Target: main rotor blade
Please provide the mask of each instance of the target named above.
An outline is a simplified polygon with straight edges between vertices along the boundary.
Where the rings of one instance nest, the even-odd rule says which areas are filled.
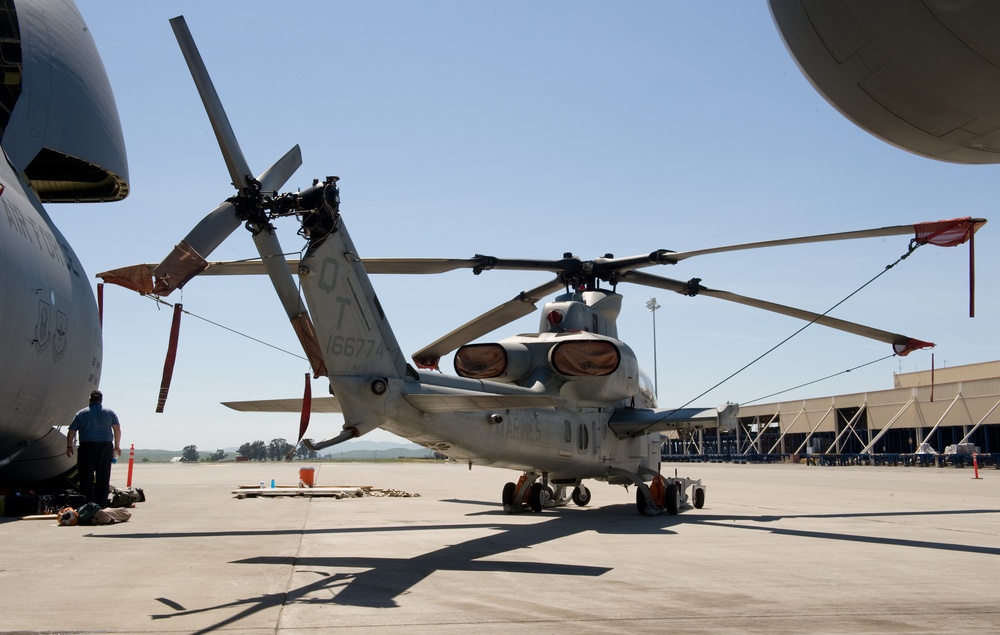
[[[538,271],[549,271],[555,273],[571,273],[579,271],[584,263],[576,257],[568,257],[558,260],[501,259],[490,256],[477,255],[470,259],[399,258],[368,258],[362,259],[369,274],[431,274],[442,273],[459,269],[473,269],[476,274],[492,269],[505,270]]]
[[[405,258],[377,258],[373,259],[365,258],[362,260],[366,270],[370,274],[434,274],[443,273],[459,269],[473,268],[483,265],[482,258],[464,259]]]
[[[414,362],[421,368],[437,369],[441,357],[463,345],[532,312],[536,309],[535,303],[552,293],[565,287],[561,275],[547,283],[519,294],[512,299],[492,309],[451,332],[412,355]]]
[[[561,261],[502,261],[489,257],[478,257],[469,259],[417,258],[363,258],[362,261],[368,274],[439,274],[461,269],[478,269],[485,270],[494,267],[492,263],[501,262],[501,266],[495,267],[525,270],[546,270],[554,272],[561,272],[565,269],[559,265]],[[226,275],[249,275],[266,273],[259,259],[244,261],[225,261],[209,262],[203,274]],[[294,273],[298,267],[298,260],[288,260],[289,267]],[[508,267],[504,266],[509,262],[513,262],[516,266]]]
[[[710,289],[699,284],[697,279],[685,282],[633,271],[621,277],[623,281],[634,283],[675,292],[686,296],[705,295],[784,315],[890,344],[898,355],[904,356],[915,349],[934,347],[933,343],[924,342],[901,334],[894,333],[788,306],[740,295],[727,291]]]
[[[217,92],[183,16],[179,16],[169,20],[208,115],[231,176],[233,185],[238,189],[247,188],[251,172],[237,140]]]
[[[184,239],[191,248],[201,256],[205,258],[241,224],[241,220],[236,216],[235,206],[228,202],[224,202],[195,226]],[[300,146],[296,145],[259,176],[258,180],[261,184],[262,191],[274,191],[282,187],[301,165],[302,161]]]
[[[961,218],[871,229],[800,237],[740,244],[682,252],[663,252],[661,264],[675,263],[685,259],[701,255],[770,247],[857,239],[912,234],[917,241],[949,245],[960,244],[987,222],[985,218]],[[956,236],[952,241],[941,241],[941,236]]]

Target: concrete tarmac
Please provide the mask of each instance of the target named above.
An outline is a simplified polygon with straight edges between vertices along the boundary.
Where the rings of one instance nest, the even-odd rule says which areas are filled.
[[[1000,470],[984,470],[976,481],[971,469],[784,465],[664,464],[662,473],[701,478],[708,488],[706,506],[673,516],[643,517],[636,513],[633,490],[591,482],[592,504],[508,516],[498,503],[503,485],[517,473],[450,463],[297,463],[135,465],[134,484],[144,489],[148,500],[135,506],[131,520],[117,525],[62,527],[50,520],[7,520],[1,523],[0,594],[3,633],[354,633],[717,633],[750,632],[886,633],[995,632],[1000,625]],[[315,465],[317,485],[368,485],[420,494],[413,498],[235,498],[233,489],[274,478],[278,485],[296,484],[301,466]],[[118,464],[112,484],[124,487],[125,465]]]

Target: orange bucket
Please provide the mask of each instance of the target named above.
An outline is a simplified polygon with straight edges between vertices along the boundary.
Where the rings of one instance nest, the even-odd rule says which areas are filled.
[[[308,487],[314,487],[315,483],[315,467],[305,467],[299,469],[299,479],[303,486]]]

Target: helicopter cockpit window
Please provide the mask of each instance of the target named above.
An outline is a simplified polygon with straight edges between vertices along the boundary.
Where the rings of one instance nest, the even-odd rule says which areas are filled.
[[[497,377],[503,374],[507,366],[507,355],[505,349],[498,344],[474,344],[461,347],[455,354],[454,362],[457,374],[462,377],[477,379],[485,379]]]
[[[609,342],[601,340],[586,341],[582,340],[562,342],[554,347],[551,354],[552,367],[559,373],[566,376],[603,376],[611,374],[617,369],[620,362],[620,354],[616,346]]]

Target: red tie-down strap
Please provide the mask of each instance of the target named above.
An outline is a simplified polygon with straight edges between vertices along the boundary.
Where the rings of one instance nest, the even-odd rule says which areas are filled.
[[[104,292],[104,283],[97,283],[97,297],[99,316],[99,326],[103,328]]]
[[[948,247],[960,245],[968,241],[969,245],[970,265],[970,306],[969,311],[970,317],[974,317],[975,311],[975,281],[974,236],[980,227],[986,223],[986,219],[965,217],[947,220],[920,223],[914,224],[915,236],[914,241],[920,244],[929,244]]]
[[[175,362],[178,343],[180,323],[182,312],[182,304],[178,303],[174,305],[173,318],[171,327],[167,352],[164,365],[159,396],[156,409],[157,414],[163,412],[170,385]]]

